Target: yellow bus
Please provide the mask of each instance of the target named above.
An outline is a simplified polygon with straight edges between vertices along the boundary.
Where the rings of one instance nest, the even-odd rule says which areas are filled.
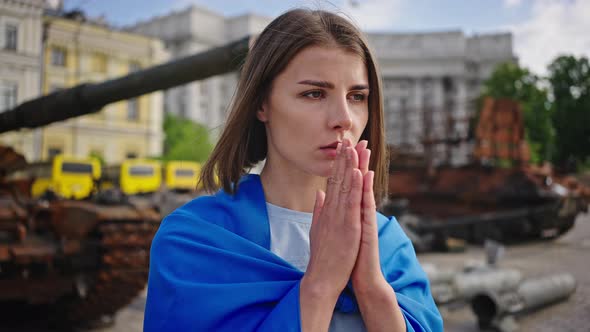
[[[171,161],[166,164],[165,171],[165,185],[167,189],[175,191],[193,191],[197,190],[197,183],[201,168],[201,163],[189,161]]]
[[[160,163],[158,161],[142,159],[130,159],[123,161],[120,165],[110,166],[105,168],[103,180],[101,186],[101,190],[113,186],[117,186],[125,195],[133,195],[153,193],[159,190],[162,183],[162,172]]]
[[[39,197],[48,191],[52,191],[61,197],[69,199],[84,199],[90,196],[93,192],[96,181],[101,177],[101,171],[100,162],[95,158],[79,158],[69,157],[62,155],[56,155],[51,162],[38,163],[31,166],[33,176],[36,178],[31,188],[31,193],[32,197]]]

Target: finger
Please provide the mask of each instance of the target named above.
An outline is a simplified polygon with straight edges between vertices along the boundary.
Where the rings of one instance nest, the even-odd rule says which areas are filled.
[[[370,171],[364,176],[363,183],[362,211],[362,216],[364,221],[369,225],[374,225],[376,217],[376,207],[373,188],[374,178],[374,171]]]
[[[351,183],[351,190],[346,200],[346,223],[351,224],[358,222],[360,225],[361,209],[361,205],[363,193],[363,178],[360,169],[356,168],[352,170]]]
[[[369,167],[370,153],[367,155],[366,154],[368,142],[367,140],[363,140],[358,143],[357,144],[355,148],[357,152],[359,159],[359,164],[358,168],[360,169],[363,176],[365,176],[367,172]]]
[[[367,148],[368,142],[367,140],[360,140],[362,141],[358,142],[355,148],[359,154],[362,150],[363,150]]]
[[[343,167],[343,152],[344,148],[342,143],[338,143],[336,150],[337,154],[333,164],[330,177],[329,176],[327,180],[326,191],[326,204],[330,205],[336,202],[340,185],[339,182],[341,182],[342,176],[338,179],[339,168]]]
[[[358,158],[356,150],[349,146],[345,148],[346,160],[346,167],[343,182],[340,188],[340,201],[342,205],[346,204],[346,200],[351,190],[352,182],[353,170],[358,168]]]
[[[352,157],[352,167],[358,169],[359,167],[359,157],[358,153],[355,149],[351,147]]]
[[[368,172],[369,170],[370,157],[371,155],[371,150],[367,149],[364,149],[359,156],[359,168],[364,177]]]

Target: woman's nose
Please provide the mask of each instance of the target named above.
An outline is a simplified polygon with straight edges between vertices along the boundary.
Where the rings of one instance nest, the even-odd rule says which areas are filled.
[[[352,119],[347,99],[344,97],[334,101],[334,105],[332,105],[330,115],[330,122],[329,124],[330,128],[341,130],[350,130],[352,126]]]

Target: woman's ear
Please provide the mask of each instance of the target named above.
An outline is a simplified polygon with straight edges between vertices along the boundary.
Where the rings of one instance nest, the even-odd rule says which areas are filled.
[[[264,102],[256,113],[258,120],[264,123],[266,123],[268,120],[268,107],[266,102]]]

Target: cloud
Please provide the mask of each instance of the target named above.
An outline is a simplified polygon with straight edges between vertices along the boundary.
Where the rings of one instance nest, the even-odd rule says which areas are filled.
[[[522,0],[504,0],[503,3],[505,8],[511,8],[518,7],[522,2]]]
[[[341,7],[343,12],[347,15],[364,31],[370,31],[387,30],[391,29],[395,20],[400,17],[402,6],[407,1],[397,0],[350,0],[344,2]]]
[[[583,56],[590,57],[590,1],[582,0],[535,0],[532,7],[532,14],[529,19],[520,23],[507,27],[514,35],[514,47],[521,64],[529,68],[537,74],[546,74],[546,67],[557,56],[563,54],[573,54],[577,56]]]
[[[288,9],[295,7],[303,7],[341,12],[346,16],[352,19],[363,31],[378,31],[391,30],[396,19],[400,17],[403,5],[409,3],[408,0],[290,0],[286,1],[264,0],[242,0],[237,6],[233,0],[216,0],[215,4],[210,3],[206,0],[172,0],[170,6],[174,9],[181,9],[193,4],[210,8],[216,9],[221,13],[223,8],[234,7],[240,7],[244,12],[252,11],[270,16],[278,15]],[[257,7],[259,10],[252,10]]]

